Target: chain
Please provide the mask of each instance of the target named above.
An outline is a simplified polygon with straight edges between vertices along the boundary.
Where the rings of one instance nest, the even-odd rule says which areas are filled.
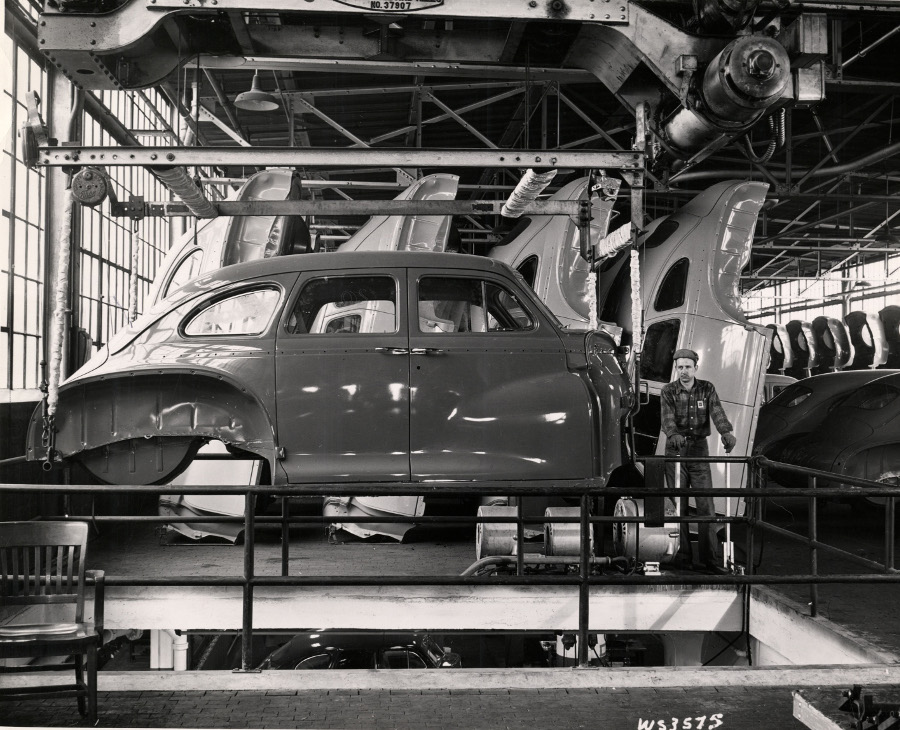
[[[55,450],[55,416],[49,413],[48,399],[49,385],[46,372],[46,360],[40,363],[42,378],[39,388],[42,393],[41,408],[42,417],[41,446],[45,453],[43,469],[48,472],[52,467],[52,462]]]

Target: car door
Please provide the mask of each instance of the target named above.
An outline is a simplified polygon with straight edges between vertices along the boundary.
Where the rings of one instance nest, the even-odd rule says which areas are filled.
[[[410,464],[412,480],[477,480],[579,478],[593,474],[592,400],[583,381],[567,368],[567,357],[555,326],[512,279],[491,272],[409,269],[410,424]]]
[[[278,444],[285,450],[280,465],[290,483],[377,481],[405,481],[409,479],[409,364],[404,269],[342,270],[335,272],[309,272],[300,276],[277,337],[276,382]]]

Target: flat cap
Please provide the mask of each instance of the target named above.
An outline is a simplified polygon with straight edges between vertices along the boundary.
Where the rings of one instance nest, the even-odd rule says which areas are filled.
[[[674,360],[676,361],[680,358],[687,358],[692,359],[696,363],[698,362],[699,358],[698,354],[694,351],[689,349],[678,349],[674,354]]]

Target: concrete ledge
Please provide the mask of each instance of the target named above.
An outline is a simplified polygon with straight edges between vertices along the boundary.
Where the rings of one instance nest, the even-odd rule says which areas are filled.
[[[535,668],[484,670],[480,669],[432,670],[343,670],[321,671],[269,671],[257,673],[236,673],[225,671],[166,671],[100,672],[98,676],[99,691],[185,691],[246,690],[250,691],[401,690],[573,689],[739,687],[813,687],[832,686],[846,689],[851,685],[900,684],[900,665],[854,665],[850,666],[734,668],[627,668],[545,669]],[[35,683],[34,675],[5,675],[2,683],[8,687],[28,686]],[[72,673],[41,672],[41,680],[47,684],[71,681]]]
[[[751,591],[751,599],[749,632],[754,641],[754,659],[760,666],[792,664],[801,665],[900,664],[900,657],[875,645],[861,635],[822,616],[811,617],[806,607],[765,586],[754,586]]]

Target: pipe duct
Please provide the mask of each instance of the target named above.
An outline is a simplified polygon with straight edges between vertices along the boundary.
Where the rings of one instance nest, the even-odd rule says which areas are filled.
[[[191,178],[184,167],[154,167],[150,169],[158,179],[165,184],[168,189],[181,199],[192,213],[199,218],[214,218],[218,216],[217,210]]]
[[[558,172],[554,169],[544,172],[537,172],[529,168],[525,173],[501,209],[501,215],[510,218],[517,218],[521,216],[525,207],[536,200],[538,196],[550,183]]]

